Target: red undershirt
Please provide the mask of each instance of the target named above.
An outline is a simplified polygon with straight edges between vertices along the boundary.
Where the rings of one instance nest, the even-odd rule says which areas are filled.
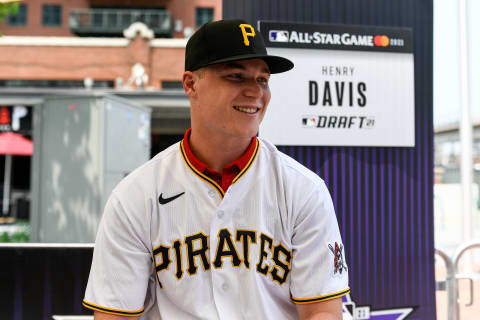
[[[256,137],[253,137],[250,144],[244,154],[243,154],[236,160],[228,164],[223,168],[222,173],[219,173],[216,171],[207,167],[207,165],[200,161],[192,152],[189,144],[189,140],[191,132],[191,127],[186,132],[184,136],[183,143],[184,150],[187,157],[190,163],[200,172],[204,174],[216,182],[223,190],[225,192],[231,184],[233,180],[242,170],[247,164],[251,158],[255,150],[256,144]]]

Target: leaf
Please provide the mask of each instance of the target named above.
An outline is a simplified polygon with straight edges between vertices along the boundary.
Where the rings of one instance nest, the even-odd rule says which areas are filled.
[[[1,22],[6,19],[9,15],[14,15],[18,12],[19,8],[19,3],[17,2],[13,2],[15,3],[0,3],[0,22]],[[1,32],[0,31],[0,36],[2,36]]]

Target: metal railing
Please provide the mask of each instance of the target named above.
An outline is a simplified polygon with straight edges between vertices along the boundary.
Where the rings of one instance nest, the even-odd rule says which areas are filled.
[[[70,13],[70,29],[73,33],[81,35],[92,34],[121,35],[124,30],[129,27],[132,23],[139,22],[145,23],[156,35],[171,36],[173,31],[172,22],[172,17],[171,13],[163,9],[134,10],[124,9],[72,9]]]
[[[435,253],[444,260],[446,267],[446,279],[443,281],[437,281],[436,284],[437,290],[442,291],[447,291],[448,307],[447,305],[448,320],[460,320],[460,316],[458,284],[458,279],[468,279],[470,287],[470,298],[466,306],[472,306],[474,299],[473,281],[480,278],[480,273],[460,274],[458,270],[459,261],[466,251],[477,248],[480,248],[480,241],[476,240],[476,241],[469,242],[462,245],[457,249],[452,258],[451,258],[443,251],[439,249],[435,249]]]

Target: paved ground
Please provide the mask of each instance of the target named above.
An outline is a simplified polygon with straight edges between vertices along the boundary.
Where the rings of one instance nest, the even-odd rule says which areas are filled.
[[[466,307],[465,305],[470,298],[469,280],[459,280],[459,298],[461,302],[460,307],[460,320],[475,320],[480,319],[480,279],[474,280],[474,290],[473,305]],[[437,291],[436,295],[437,313],[437,320],[448,320],[447,313],[447,295],[446,291]],[[446,270],[442,261],[438,260],[436,263],[436,277],[437,281],[446,279]],[[480,274],[480,264],[477,264],[472,271],[476,273]]]

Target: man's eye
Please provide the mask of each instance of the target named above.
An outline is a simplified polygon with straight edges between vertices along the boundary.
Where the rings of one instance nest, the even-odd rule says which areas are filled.
[[[268,84],[269,80],[268,78],[260,77],[262,78],[258,78],[257,81],[262,84]]]
[[[230,74],[226,77],[234,80],[239,80],[243,79],[243,76],[240,74]]]

